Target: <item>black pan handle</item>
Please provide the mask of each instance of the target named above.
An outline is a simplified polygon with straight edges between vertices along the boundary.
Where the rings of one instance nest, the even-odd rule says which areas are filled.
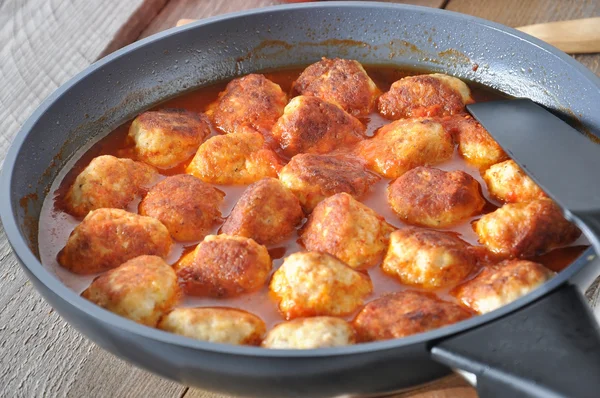
[[[600,329],[584,297],[574,285],[566,284],[529,305],[493,322],[439,342],[432,347],[431,354],[434,359],[450,367],[468,372],[476,376],[476,387],[480,398],[538,398],[545,397],[592,398],[600,397]]]

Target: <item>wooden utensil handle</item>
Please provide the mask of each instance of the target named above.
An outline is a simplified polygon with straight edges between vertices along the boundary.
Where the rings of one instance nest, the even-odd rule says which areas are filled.
[[[580,53],[591,53],[600,52],[600,17],[536,24],[515,28],[540,39],[554,46],[567,53],[575,54]]]

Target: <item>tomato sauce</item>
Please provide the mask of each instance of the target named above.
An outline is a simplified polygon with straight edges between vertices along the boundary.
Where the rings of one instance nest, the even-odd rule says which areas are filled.
[[[61,200],[78,174],[85,168],[94,157],[107,154],[137,160],[133,148],[133,143],[127,137],[130,120],[88,148],[84,148],[65,167],[56,180],[43,205],[39,223],[39,250],[42,263],[53,272],[68,286],[78,293],[82,292],[97,275],[82,276],[74,274],[61,267],[56,260],[56,255],[66,243],[70,233],[80,221],[62,211]],[[221,299],[198,297],[186,297],[181,305],[185,307],[206,306],[235,307],[243,309],[259,316],[266,322],[268,327],[283,320],[275,302],[269,297],[267,285],[259,291],[232,298]],[[227,82],[220,82],[185,94],[158,105],[154,109],[171,108],[180,108],[203,113],[209,105],[225,87]],[[584,237],[571,245],[532,259],[555,271],[563,270],[589,246]],[[382,215],[391,224],[400,228],[403,224],[387,205],[385,191],[391,180],[382,178],[361,201]],[[387,91],[393,82],[403,77],[425,72],[386,66],[366,66],[366,70],[382,91]],[[469,173],[480,183],[483,195],[488,201],[483,213],[491,212],[501,205],[491,198],[477,168],[469,165],[456,152],[453,159],[435,167],[445,170],[462,170]],[[405,286],[382,272],[378,265],[367,270],[375,288],[368,302],[387,293],[406,289],[421,290],[417,288]],[[273,260],[273,273],[282,263],[285,256],[303,249],[296,233],[289,240],[268,248]],[[292,83],[304,68],[294,68],[264,73],[266,77],[280,85],[285,92],[290,92]],[[223,217],[227,216],[247,186],[215,186],[226,194],[221,210]],[[470,224],[481,216],[477,216],[460,225],[447,229],[458,233],[463,240],[478,246],[477,237]],[[192,250],[198,242],[175,242],[167,260],[168,264],[174,264],[186,253]],[[471,83],[472,96],[477,101],[486,101],[501,98],[501,94]],[[372,136],[378,128],[390,122],[376,112],[361,120],[367,125],[367,135]],[[163,177],[183,173],[191,158],[170,170],[160,172]],[[449,293],[453,286],[433,291],[446,301],[456,301]],[[136,200],[127,210],[136,212],[140,200]],[[217,234],[220,226],[216,226],[211,233]],[[219,134],[213,130],[211,135]],[[351,319],[354,313],[346,318]]]

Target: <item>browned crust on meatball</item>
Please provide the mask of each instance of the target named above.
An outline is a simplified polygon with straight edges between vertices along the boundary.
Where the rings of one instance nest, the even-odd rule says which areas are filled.
[[[139,211],[141,215],[154,217],[164,224],[175,239],[182,241],[200,240],[209,233],[211,228],[222,218],[219,208],[226,194],[190,175],[183,174],[168,177],[153,187],[139,205]]]
[[[154,218],[141,216],[118,209],[99,209],[90,212],[70,235],[66,245],[57,255],[58,263],[72,272],[79,274],[91,274],[105,271],[118,266],[126,261],[141,255],[154,255],[164,258],[168,255],[172,242],[167,229],[164,225]]]
[[[274,274],[269,285],[271,297],[278,303],[279,310],[287,320],[299,317],[308,317],[324,315],[341,316],[350,314],[362,305],[366,296],[372,292],[372,283],[368,274],[353,269],[338,259],[326,253],[312,252],[296,252],[286,258],[281,267]]]
[[[200,307],[196,308],[177,308],[162,318],[158,325],[159,329],[206,341],[242,345],[259,345],[266,331],[266,326],[263,320],[257,316],[244,310],[222,307]]]
[[[426,288],[436,288],[459,283],[472,272],[477,262],[476,253],[472,250],[471,246],[459,238],[454,233],[409,227],[394,231],[390,236],[390,244],[385,258],[381,266],[384,273],[396,278],[402,283],[419,286]]]
[[[395,121],[380,128],[372,138],[359,142],[355,149],[355,153],[366,162],[368,168],[388,178],[397,178],[414,167],[439,164],[450,159],[454,152],[454,145],[450,133],[446,131],[443,125],[432,119],[407,119]]]
[[[279,180],[272,178],[265,178],[249,186],[236,204],[223,226],[221,230],[225,234],[242,236],[251,238],[261,244],[272,244],[280,242],[287,238],[304,217],[302,209],[298,200],[293,193],[283,186]]]
[[[360,63],[356,61],[337,58],[328,59],[323,56],[322,60],[307,67],[293,84],[292,90],[297,94],[315,96],[337,104],[350,114],[358,117],[368,115],[374,107],[376,99],[380,92],[376,85],[369,77]]]
[[[495,265],[485,267],[478,276],[455,289],[452,293],[465,305],[480,313],[487,313],[511,302],[528,293],[556,274],[538,263],[524,260],[508,260]]]
[[[328,153],[335,149],[353,144],[365,138],[364,133],[365,127],[360,121],[335,104],[327,102],[317,97],[300,96],[292,99],[285,109],[284,114],[273,127],[273,135],[283,150],[284,154],[291,157],[299,153]]]
[[[351,196],[345,193],[341,193],[332,196],[319,203],[311,214],[301,233],[301,238],[304,245],[308,250],[328,253],[335,256],[349,265],[353,268],[363,269],[376,265],[382,260],[389,241],[389,235],[394,229],[385,219],[370,208],[356,200]]]
[[[186,169],[186,173],[191,174],[208,183],[221,184],[243,185],[255,182],[265,177],[275,177],[282,166],[281,161],[274,151],[266,147],[265,140],[261,134],[250,131],[246,131],[233,134],[214,136],[201,145],[192,161]]]
[[[367,304],[358,314],[352,323],[361,341],[373,341],[399,338],[435,329],[458,322],[471,317],[471,312],[455,304],[440,300],[435,295],[421,292],[409,291],[404,291],[389,294]]]
[[[129,260],[96,278],[88,288],[82,293],[83,297],[99,306],[140,323],[154,327],[161,316],[175,306],[179,301],[182,295],[177,283],[177,279],[174,270],[158,256],[142,255]],[[146,306],[144,301],[150,301],[153,306]],[[146,313],[138,307],[149,308]]]
[[[486,203],[480,193],[479,183],[467,173],[460,171],[447,172],[435,168],[425,167],[418,167],[409,171],[397,179],[388,187],[387,194],[388,202],[394,211],[404,222],[415,225],[434,227],[446,227],[455,225],[481,212]]]
[[[300,154],[293,157],[287,165],[283,167],[279,174],[279,178],[285,186],[293,192],[299,199],[304,209],[308,212],[312,211],[319,202],[328,197],[338,193],[345,192],[358,199],[367,193],[372,185],[381,180],[378,176],[366,170],[362,161],[347,155]]]
[[[501,162],[509,158],[506,154],[495,140],[491,136],[483,126],[469,115],[457,115],[443,118],[441,122],[450,132],[458,146],[458,150],[461,155],[467,162],[484,169],[496,163]]]
[[[380,96],[378,100],[378,108],[380,113],[385,117],[392,120],[404,118],[427,117],[450,115],[463,112],[465,104],[460,94],[443,81],[431,75],[419,75],[417,76],[412,76],[401,79],[392,84],[389,91]]]
[[[66,211],[70,214],[77,217],[85,217],[90,211],[102,208],[112,208],[125,209],[137,196],[145,194],[149,185],[157,178],[157,171],[152,167],[143,163],[127,159],[118,158],[111,155],[103,155],[94,158],[86,168],[78,175],[61,202]]]
[[[475,231],[478,235],[480,242],[487,246],[492,252],[509,257],[530,257],[543,254],[553,249],[573,242],[581,235],[581,231],[573,224],[568,221],[563,217],[561,209],[550,199],[539,199],[528,202],[506,204],[497,210],[482,217],[475,223]]]
[[[263,74],[250,74],[243,77],[235,79],[229,82],[224,91],[220,93],[216,102],[210,105],[207,113],[212,119],[217,128],[226,133],[233,133],[249,128],[263,134],[270,132],[273,125],[282,114],[288,98],[278,85],[267,79]]]
[[[144,141],[151,137],[153,142],[145,145],[135,145],[135,151],[140,160],[159,168],[170,168],[190,158],[196,151],[200,145],[211,133],[208,118],[204,115],[182,109],[164,109],[156,111],[147,111],[137,116],[133,121],[129,130],[129,137],[135,140],[139,134],[145,134]]]
[[[209,235],[190,253],[177,263],[175,267],[179,280],[180,286],[184,289],[185,293],[193,296],[228,297],[237,296],[244,293],[257,291],[265,284],[272,266],[270,257],[266,248],[251,239],[243,237],[223,235]]]

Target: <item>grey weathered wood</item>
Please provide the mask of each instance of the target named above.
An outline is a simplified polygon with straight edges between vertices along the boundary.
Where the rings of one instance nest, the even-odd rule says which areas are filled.
[[[57,87],[103,54],[107,48],[117,48],[134,40],[149,21],[162,7],[166,0],[92,1],[83,0],[73,1],[7,0],[0,3],[0,159],[2,159],[17,129],[39,103]],[[127,397],[178,396],[182,394],[184,387],[137,369],[95,346],[72,328],[53,311],[36,292],[18,266],[0,227],[0,397],[66,396],[81,397]]]
[[[279,3],[275,0],[172,0],[161,10],[167,0],[85,1],[0,0],[0,138],[0,159],[2,159],[11,139],[19,126],[42,99],[58,86],[97,58],[134,40],[173,26],[180,18],[201,18],[233,11]],[[160,397],[227,398],[224,396],[186,388],[137,369],[96,347],[67,324],[40,298],[19,268],[0,227],[0,396],[13,397],[47,396],[98,397]],[[559,0],[526,2],[519,0],[500,2],[493,0],[451,0],[448,8],[490,19],[513,26],[598,15],[598,2],[593,0],[568,2]],[[414,398],[474,397],[475,393],[457,378],[443,381],[435,387],[399,396]],[[600,72],[600,55],[576,57],[596,73]],[[439,7],[445,0],[408,0],[409,3]],[[148,25],[155,13],[159,15]]]

